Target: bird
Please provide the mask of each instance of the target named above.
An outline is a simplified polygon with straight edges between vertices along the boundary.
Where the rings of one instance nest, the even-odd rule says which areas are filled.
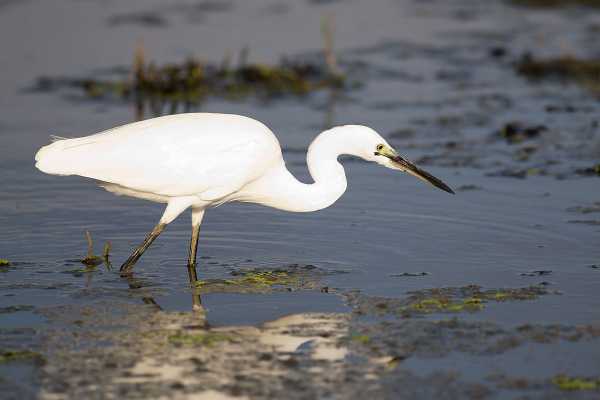
[[[183,113],[153,118],[124,125],[84,137],[68,138],[53,136],[53,142],[40,148],[35,156],[35,166],[44,173],[63,176],[76,175],[96,181],[98,185],[112,193],[166,204],[164,212],[156,225],[120,268],[121,276],[131,276],[135,264],[170,222],[191,207],[192,230],[187,265],[191,285],[197,280],[196,265],[200,227],[206,210],[230,202],[254,203],[290,212],[310,212],[327,208],[340,198],[348,186],[344,168],[337,158],[342,155],[351,155],[390,169],[408,173],[446,192],[455,194],[448,185],[403,157],[376,131],[366,126],[358,125],[336,126],[317,135],[308,148],[306,161],[313,183],[304,183],[296,179],[286,167],[279,141],[273,132],[264,124],[246,116],[217,113]]]

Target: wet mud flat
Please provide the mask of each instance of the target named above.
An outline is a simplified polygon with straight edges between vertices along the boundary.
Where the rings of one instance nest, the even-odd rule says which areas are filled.
[[[597,371],[582,364],[568,374],[561,372],[563,363],[571,363],[568,355],[597,348],[600,341],[600,324],[569,325],[528,323],[512,326],[467,317],[482,312],[489,305],[535,302],[544,296],[560,296],[559,292],[536,286],[510,289],[487,289],[471,286],[456,288],[444,288],[414,292],[404,299],[367,296],[357,291],[345,292],[332,290],[333,295],[343,296],[351,307],[351,313],[312,313],[291,315],[256,326],[209,327],[204,310],[192,312],[163,312],[154,305],[99,302],[91,306],[72,305],[47,308],[39,311],[50,324],[41,334],[41,352],[18,355],[3,354],[2,365],[31,365],[40,388],[36,398],[207,398],[324,398],[497,399],[518,396],[534,399],[596,399],[600,390]],[[460,370],[463,362],[483,363],[475,378]],[[25,393],[3,381],[5,393],[27,397]],[[527,363],[526,369],[537,369],[543,373],[529,374],[510,365],[519,362]],[[552,355],[537,359],[535,353]]]

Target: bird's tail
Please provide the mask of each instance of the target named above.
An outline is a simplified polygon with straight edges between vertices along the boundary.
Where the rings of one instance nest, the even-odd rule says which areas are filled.
[[[52,143],[49,144],[39,149],[35,156],[36,168],[45,173],[57,175],[68,175],[72,174],[68,157],[65,157],[65,150],[72,146],[75,139],[70,139],[57,136],[51,136]]]

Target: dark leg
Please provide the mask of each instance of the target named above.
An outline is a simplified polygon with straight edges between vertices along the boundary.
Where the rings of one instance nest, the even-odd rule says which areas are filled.
[[[192,309],[195,311],[199,311],[203,310],[201,303],[201,298],[199,290],[196,286],[197,278],[196,264],[197,248],[199,235],[200,225],[198,224],[192,226],[192,234],[190,242],[188,265],[187,265],[190,284],[192,292]]]
[[[200,226],[199,224],[192,227],[192,234],[190,242],[189,254],[188,261],[188,269],[190,284],[193,286],[197,280],[196,264],[197,252],[198,241],[199,237]]]
[[[139,259],[142,255],[152,243],[160,234],[163,231],[167,224],[161,222],[154,227],[152,231],[148,234],[141,245],[136,248],[130,256],[120,268],[121,275],[130,275],[134,265]]]
[[[187,266],[188,268],[188,273],[190,284],[192,291],[192,302],[193,310],[203,310],[199,290],[196,286],[197,278],[196,264],[197,256],[197,251],[200,228],[200,226],[204,213],[204,209],[192,208],[192,233],[190,242],[188,262]]]

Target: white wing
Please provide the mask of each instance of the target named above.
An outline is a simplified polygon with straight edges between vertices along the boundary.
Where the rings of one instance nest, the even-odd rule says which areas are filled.
[[[82,138],[60,140],[42,148],[36,156],[37,167],[48,174],[77,175],[115,184],[138,191],[167,196],[197,195],[206,200],[217,199],[236,191],[247,183],[259,177],[275,162],[281,159],[281,151],[278,141],[269,129],[261,123],[252,119],[235,115],[196,113],[162,117],[134,123]]]

